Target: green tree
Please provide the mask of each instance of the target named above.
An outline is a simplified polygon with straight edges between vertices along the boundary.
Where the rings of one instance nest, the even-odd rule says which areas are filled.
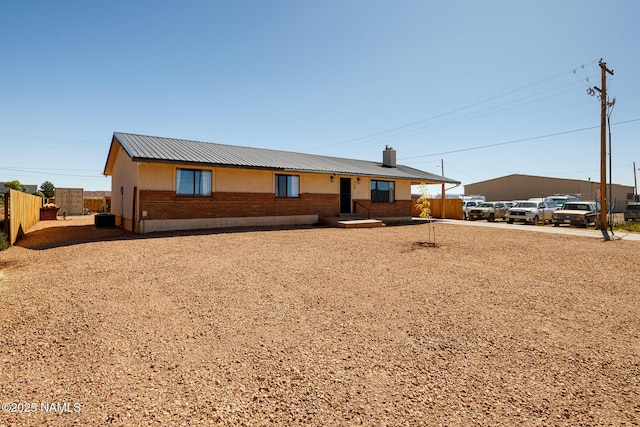
[[[45,196],[45,195],[42,191],[38,190],[37,190],[31,194],[37,196],[44,198]]]
[[[5,182],[3,187],[7,188],[22,192],[26,190],[26,185],[20,183],[18,179],[13,181]]]
[[[44,197],[49,198],[54,197],[55,191],[55,187],[51,182],[47,181],[44,181],[40,186],[40,190],[43,194],[44,192]]]

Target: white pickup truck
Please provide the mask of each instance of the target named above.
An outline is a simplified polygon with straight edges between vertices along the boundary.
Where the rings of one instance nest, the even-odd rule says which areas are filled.
[[[505,218],[509,224],[516,222],[530,222],[535,225],[548,223],[552,223],[552,215],[556,208],[551,202],[526,200],[527,201],[516,201],[513,206],[506,213]]]

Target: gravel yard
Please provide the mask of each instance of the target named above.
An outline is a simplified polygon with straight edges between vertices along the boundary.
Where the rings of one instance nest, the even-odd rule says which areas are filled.
[[[435,223],[437,247],[418,246],[434,228],[429,224],[368,229],[315,228],[162,234],[135,236],[120,230],[94,230],[92,217],[38,223],[16,246],[0,253],[0,399],[3,403],[0,425],[219,425],[242,426],[280,425],[533,426],[640,425],[640,243],[539,233],[518,229],[499,229]]]

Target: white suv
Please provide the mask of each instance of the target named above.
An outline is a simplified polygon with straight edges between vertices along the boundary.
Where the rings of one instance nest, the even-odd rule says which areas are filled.
[[[480,200],[466,200],[468,201],[463,201],[463,218],[464,220],[468,219],[468,215],[470,210],[473,208],[479,207],[481,203],[484,203]]]
[[[530,222],[537,226],[540,223],[552,222],[552,215],[556,208],[551,202],[530,200],[520,201],[515,202],[514,206],[507,211],[505,218],[509,224],[516,222]]]

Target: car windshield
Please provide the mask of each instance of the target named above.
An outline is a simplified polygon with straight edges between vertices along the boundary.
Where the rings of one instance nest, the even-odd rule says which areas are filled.
[[[529,202],[523,201],[525,202],[518,202],[513,206],[516,208],[535,208],[537,207],[537,203],[535,202]]]
[[[640,205],[629,205],[625,208],[628,210],[640,210]]]
[[[591,209],[589,205],[588,204],[580,203],[566,203],[563,209],[566,210],[573,210],[590,211]]]
[[[490,203],[483,203],[478,207],[488,208],[492,208],[494,206]]]

